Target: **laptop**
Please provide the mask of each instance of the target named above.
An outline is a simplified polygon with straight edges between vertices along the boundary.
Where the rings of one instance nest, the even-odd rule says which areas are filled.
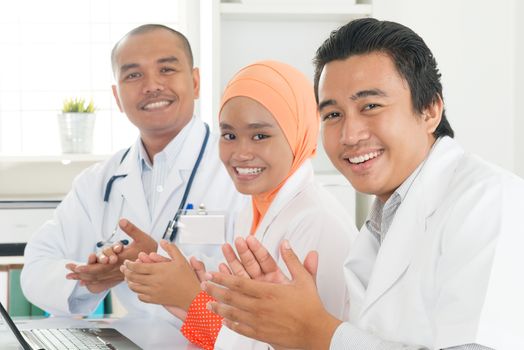
[[[20,331],[11,318],[0,301],[0,313],[1,317],[10,328],[24,350],[46,350],[79,349],[121,349],[125,350],[132,349],[142,349],[115,329],[111,328],[75,328],[53,329],[33,329]]]

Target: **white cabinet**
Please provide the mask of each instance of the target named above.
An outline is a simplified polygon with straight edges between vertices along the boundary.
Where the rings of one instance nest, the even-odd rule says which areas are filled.
[[[8,203],[4,202],[0,202],[0,244],[26,243],[31,236],[43,223],[52,218],[54,209],[59,202],[14,202]]]
[[[333,30],[353,19],[371,15],[371,5],[349,0],[249,0],[230,2],[215,0],[201,0],[201,21],[200,64],[202,72],[202,101],[213,101],[211,105],[201,105],[201,116],[216,127],[220,98],[224,87],[232,76],[242,67],[257,60],[272,59],[283,61],[296,67],[313,80],[313,69],[312,60],[317,49]],[[321,146],[314,161],[315,171],[323,173],[336,173]]]
[[[372,12],[371,1],[347,0],[238,0],[234,1],[216,0],[200,0],[200,57],[201,78],[201,101],[212,101],[211,104],[202,103],[200,111],[201,117],[216,128],[220,98],[224,87],[230,78],[242,67],[257,60],[270,59],[279,60],[293,65],[313,80],[314,68],[312,62],[316,50],[332,31],[353,19],[370,16]],[[334,194],[351,216],[355,218],[356,195],[348,181],[336,171],[323,150],[319,138],[319,152],[313,162],[318,181]]]

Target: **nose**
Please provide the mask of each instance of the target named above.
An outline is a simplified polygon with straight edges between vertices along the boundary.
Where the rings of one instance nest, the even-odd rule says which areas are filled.
[[[344,121],[340,137],[340,144],[347,146],[353,146],[364,140],[367,140],[370,136],[368,124],[364,117],[358,116],[347,116]]]
[[[249,161],[253,159],[254,159],[254,155],[253,151],[249,142],[244,140],[239,143],[235,149],[233,153],[233,159],[236,161],[242,162]]]
[[[162,77],[158,75],[149,75],[144,78],[143,92],[145,94],[149,94],[157,92],[160,92],[164,90],[164,82]]]

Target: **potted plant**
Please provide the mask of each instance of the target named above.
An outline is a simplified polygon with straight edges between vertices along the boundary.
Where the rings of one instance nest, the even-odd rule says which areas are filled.
[[[95,111],[96,109],[92,100],[87,104],[84,98],[69,98],[64,101],[62,111],[58,115],[58,120],[61,143],[63,153],[92,153],[94,123],[95,121]]]

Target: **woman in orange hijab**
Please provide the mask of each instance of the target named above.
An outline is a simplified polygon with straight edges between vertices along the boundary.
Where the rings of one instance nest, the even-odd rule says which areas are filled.
[[[343,316],[347,308],[343,271],[343,263],[350,246],[350,242],[357,232],[354,224],[350,221],[338,202],[324,189],[316,184],[310,159],[316,152],[319,127],[319,120],[312,85],[302,73],[287,64],[273,61],[261,61],[243,68],[234,76],[225,89],[222,100],[219,121],[221,135],[220,144],[220,157],[239,192],[251,195],[251,203],[239,216],[235,223],[235,236],[254,235],[269,251],[278,262],[282,270],[288,272],[279,258],[278,249],[281,239],[288,239],[301,259],[311,250],[317,250],[320,258],[317,276],[317,285],[324,304],[331,313]],[[200,322],[207,317],[201,308],[209,299],[202,291],[191,306],[182,331],[189,340],[207,349],[267,349],[268,345],[239,335],[224,327],[213,326],[213,322]],[[213,338],[216,333],[219,340]]]
[[[313,168],[310,159],[316,152],[319,127],[319,120],[312,85],[302,73],[287,64],[273,61],[261,61],[243,68],[234,76],[225,89],[222,100],[219,121],[221,136],[219,145],[221,158],[238,191],[251,196],[251,202],[240,214],[235,222],[235,236],[245,237],[253,235],[264,245],[287,274],[287,269],[279,258],[278,247],[281,239],[287,239],[302,260],[310,250],[316,250],[319,254],[317,277],[318,290],[324,304],[330,313],[341,318],[347,313],[348,305],[343,268],[343,263],[349,249],[352,238],[356,236],[356,227],[334,197],[314,182]],[[221,318],[206,309],[206,303],[212,299],[203,291],[195,292],[195,280],[176,278],[174,269],[169,279],[178,280],[178,288],[165,288],[172,298],[167,304],[182,308],[188,315],[179,312],[176,316],[186,320],[181,331],[189,340],[205,349],[267,349],[268,345],[237,334],[221,326]],[[180,288],[181,279],[193,300],[191,304],[176,301],[175,290]],[[131,289],[135,289],[132,274],[126,274]],[[164,244],[168,252],[173,249]],[[185,292],[176,291],[178,297]]]

